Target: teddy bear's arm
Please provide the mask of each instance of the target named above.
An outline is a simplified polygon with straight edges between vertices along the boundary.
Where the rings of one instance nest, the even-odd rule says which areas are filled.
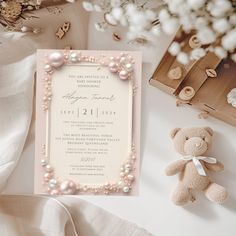
[[[184,169],[186,162],[185,160],[178,160],[168,165],[165,170],[166,175],[169,176],[174,175],[180,172]]]
[[[205,163],[205,165],[207,169],[212,171],[215,172],[223,171],[224,170],[224,166],[221,162],[217,161],[218,162],[213,164],[209,163]]]

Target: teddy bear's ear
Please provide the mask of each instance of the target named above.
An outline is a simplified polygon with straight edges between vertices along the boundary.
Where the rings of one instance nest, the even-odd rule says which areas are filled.
[[[177,133],[182,129],[179,128],[174,128],[170,133],[170,137],[173,139]]]
[[[212,137],[214,132],[212,128],[208,127],[204,127],[205,131],[206,130]]]

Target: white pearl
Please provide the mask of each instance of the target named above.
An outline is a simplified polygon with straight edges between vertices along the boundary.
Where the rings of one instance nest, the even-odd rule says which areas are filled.
[[[78,54],[75,52],[74,52],[70,54],[70,61],[73,62],[77,62],[78,60]]]
[[[48,59],[50,62],[52,66],[57,68],[63,65],[64,63],[64,57],[62,53],[60,52],[54,52],[50,54],[48,58]]]
[[[124,172],[120,172],[120,177],[124,177],[125,175],[125,173]]]
[[[123,188],[123,192],[126,193],[127,193],[131,190],[130,189],[128,186],[124,186]]]
[[[47,161],[44,159],[41,160],[41,165],[43,166],[47,165]]]
[[[130,164],[126,164],[125,167],[126,169],[130,169],[131,167],[131,165]]]
[[[133,65],[131,63],[127,63],[125,66],[126,70],[129,72],[133,71]]]
[[[52,69],[52,67],[48,64],[47,63],[44,67],[44,69],[46,72],[50,72]]]
[[[118,185],[121,189],[122,187],[123,189],[124,183],[123,181],[119,181],[118,184]]]
[[[122,63],[125,62],[126,59],[123,55],[120,59],[121,64]]]
[[[51,188],[55,188],[57,185],[57,180],[55,179],[51,179],[49,182],[49,187]]]
[[[48,182],[50,182],[50,184],[52,184],[56,185],[57,184],[57,180],[56,179],[52,179]]]

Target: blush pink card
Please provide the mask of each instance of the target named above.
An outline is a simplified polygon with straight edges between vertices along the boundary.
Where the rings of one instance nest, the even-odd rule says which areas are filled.
[[[55,50],[38,50],[37,57],[36,123],[35,174],[35,194],[66,195],[93,194],[100,195],[137,195],[139,182],[140,140],[141,79],[141,54],[137,52],[99,51]]]

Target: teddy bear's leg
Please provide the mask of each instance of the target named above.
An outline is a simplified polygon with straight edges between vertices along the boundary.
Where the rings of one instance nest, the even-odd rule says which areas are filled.
[[[189,189],[181,183],[180,182],[174,191],[171,198],[173,202],[177,205],[184,205],[188,203],[192,198],[192,195]]]
[[[223,203],[226,199],[228,194],[227,193],[226,189],[222,186],[219,185],[215,183],[210,183],[206,189],[204,191],[207,198],[211,201],[218,203]]]

